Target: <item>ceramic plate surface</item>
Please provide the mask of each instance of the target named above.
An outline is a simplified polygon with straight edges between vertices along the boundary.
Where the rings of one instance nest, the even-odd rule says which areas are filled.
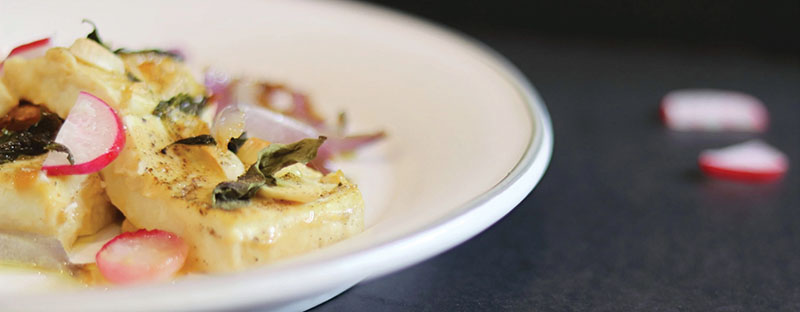
[[[533,188],[545,171],[552,152],[552,132],[548,113],[535,91],[515,68],[481,44],[417,19],[364,4],[335,1],[118,1],[3,1],[0,5],[0,55],[5,55],[12,47],[39,37],[53,35],[58,45],[68,45],[91,30],[80,21],[85,17],[97,23],[102,38],[117,48],[181,47],[199,73],[206,67],[286,83],[310,94],[318,107],[331,118],[344,109],[354,132],[385,129],[389,138],[360,152],[356,157],[336,164],[359,185],[367,205],[366,232],[334,245],[269,265],[234,274],[193,276],[170,283],[120,288],[71,288],[45,287],[47,278],[7,272],[0,275],[0,310],[67,310],[86,311],[169,310],[215,310],[258,306],[267,309],[306,309],[362,280],[390,273],[439,254],[481,232],[514,208]]]

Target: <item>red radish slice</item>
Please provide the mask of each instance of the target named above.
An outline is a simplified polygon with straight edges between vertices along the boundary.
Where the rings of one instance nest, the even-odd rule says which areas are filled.
[[[77,100],[63,124],[56,137],[55,142],[65,145],[70,151],[74,158],[74,165],[69,164],[66,153],[50,151],[41,168],[49,175],[89,174],[99,171],[113,161],[119,154],[125,143],[125,134],[123,125],[119,117],[112,108],[100,99],[86,92],[80,92]]]
[[[788,158],[780,151],[759,140],[753,140],[720,149],[703,151],[700,155],[699,160],[700,169],[707,175],[724,179],[759,182],[771,181],[781,178],[788,169]]]
[[[671,130],[731,131],[764,132],[768,125],[768,113],[763,103],[753,96],[735,91],[704,89],[688,89],[669,92],[662,100],[660,109],[663,121]]]
[[[18,46],[12,49],[6,59],[13,56],[17,56],[27,58],[32,58],[44,55],[47,50],[50,46],[50,38],[49,37],[41,39],[35,41]],[[5,62],[0,62],[0,73],[2,73],[3,63]]]
[[[102,275],[109,281],[116,284],[132,284],[148,282],[168,281],[183,265],[188,255],[188,245],[177,235],[166,231],[158,230],[142,230],[120,234],[104,245],[96,255],[96,263]]]

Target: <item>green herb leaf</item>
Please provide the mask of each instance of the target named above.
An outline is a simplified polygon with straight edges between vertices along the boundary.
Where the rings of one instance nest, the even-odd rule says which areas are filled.
[[[180,61],[183,61],[183,57],[179,54],[174,52],[157,49],[153,49],[131,50],[124,48],[120,48],[112,51],[115,54],[142,54],[149,53],[171,57]],[[100,37],[95,23],[87,19],[83,19],[82,22],[90,24],[94,29],[85,37],[96,42],[109,50],[111,50],[110,46],[104,43]]]
[[[318,139],[306,139],[287,145],[273,143],[268,146],[259,152],[258,161],[252,166],[257,166],[259,171],[267,178],[267,184],[274,186],[275,184],[274,173],[283,168],[296,163],[301,163],[306,164],[316,157],[318,149],[327,138],[321,135]]]
[[[53,151],[62,152],[67,154],[67,158],[70,164],[70,165],[74,165],[74,158],[68,147],[62,144],[54,142],[50,143],[43,148],[48,151]]]
[[[244,132],[237,138],[231,138],[227,145],[228,150],[229,150],[235,154],[247,140],[246,132]]]
[[[193,137],[181,139],[168,145],[159,151],[163,154],[165,154],[168,147],[178,144],[187,145],[215,145],[216,143],[215,139],[210,135],[204,134]]]
[[[47,146],[52,143],[63,122],[57,115],[48,112],[42,109],[39,114],[39,119],[32,125],[17,131],[10,130],[5,127],[0,132],[0,164],[7,163],[22,158],[44,154],[48,151]],[[17,125],[16,121],[8,121],[8,127],[12,128]],[[23,101],[19,106],[32,105]],[[8,118],[10,120],[14,118]]]
[[[177,109],[185,113],[197,116],[201,113],[202,109],[206,106],[208,100],[207,96],[197,101],[187,94],[181,93],[168,100],[160,102],[153,111],[152,114],[161,118],[164,118],[168,116],[171,110]]]
[[[228,210],[233,210],[241,207],[249,202],[249,199],[253,197],[262,186],[266,184],[266,179],[264,175],[259,172],[256,166],[251,166],[245,174],[241,176],[235,181],[228,181],[218,184],[213,191],[212,198],[213,207]]]
[[[125,48],[121,48],[114,51],[115,54],[153,54],[170,57],[183,62],[183,56],[175,52],[158,49],[150,49],[134,50],[130,50]]]
[[[215,187],[212,196],[213,207],[228,210],[236,209],[247,203],[257,192],[260,187],[267,185],[272,186],[276,185],[275,173],[285,167],[297,163],[306,164],[315,158],[319,147],[327,139],[323,135],[316,139],[306,139],[287,145],[274,143],[260,151],[258,161],[251,166],[246,173],[234,181],[222,182]]]
[[[100,39],[97,28],[95,24],[95,23],[90,20],[84,18],[81,22],[90,24],[93,28],[93,31],[88,34],[86,38],[87,38],[94,41],[110,50],[109,46],[107,45]]]

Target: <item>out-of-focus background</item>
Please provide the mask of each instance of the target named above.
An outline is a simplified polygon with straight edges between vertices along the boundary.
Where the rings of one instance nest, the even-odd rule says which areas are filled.
[[[555,148],[547,173],[529,196],[504,218],[474,238],[434,258],[401,271],[362,283],[315,309],[325,311],[800,311],[800,96],[800,0],[667,0],[596,0],[472,1],[372,0],[376,3],[417,15],[478,39],[510,60],[527,76],[545,101],[553,121]],[[717,133],[677,132],[666,129],[657,116],[659,101],[668,91],[686,88],[712,88],[745,92],[763,100],[769,112],[770,124],[766,133]],[[722,181],[702,175],[696,163],[700,151],[739,143],[749,139],[762,139],[788,155],[791,169],[781,181],[757,184]]]
[[[513,31],[548,37],[564,37],[613,41],[628,40],[655,42],[665,42],[705,46],[709,45],[746,47],[785,53],[800,53],[800,1],[794,0],[673,0],[669,1],[637,0],[536,0],[532,1],[510,0],[477,1],[473,0],[442,0],[436,1],[414,0],[371,0],[371,2],[398,9],[468,32],[472,30],[491,31]]]

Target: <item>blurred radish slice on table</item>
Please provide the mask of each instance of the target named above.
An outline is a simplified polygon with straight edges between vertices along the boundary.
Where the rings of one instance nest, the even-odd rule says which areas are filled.
[[[723,179],[757,182],[764,182],[776,180],[782,177],[788,169],[788,159],[785,154],[769,145],[759,140],[753,140],[720,149],[704,150],[699,157],[699,164],[700,168],[706,175]]]
[[[667,127],[674,130],[727,131],[762,132],[766,130],[769,120],[767,111],[763,103],[755,97],[740,92],[708,89],[686,89],[669,92],[662,100],[660,108],[661,116]]]

